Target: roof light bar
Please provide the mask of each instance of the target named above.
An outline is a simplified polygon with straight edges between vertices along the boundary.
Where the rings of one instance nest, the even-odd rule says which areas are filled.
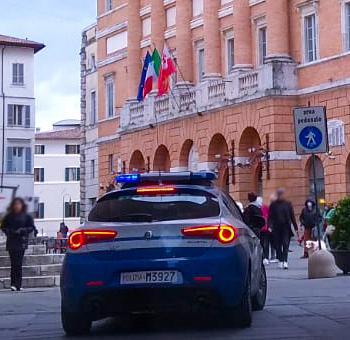
[[[126,174],[122,175],[118,175],[116,178],[116,183],[139,183],[141,178],[141,175],[139,174]]]
[[[137,188],[137,193],[140,194],[168,194],[173,193],[176,191],[175,187],[164,187],[161,186],[157,187],[143,187]]]

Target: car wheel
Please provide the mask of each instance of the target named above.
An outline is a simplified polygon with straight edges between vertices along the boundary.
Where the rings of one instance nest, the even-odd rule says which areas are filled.
[[[267,292],[267,279],[265,267],[262,263],[261,273],[259,281],[259,287],[257,292],[255,296],[253,296],[252,301],[253,310],[258,311],[263,310],[265,305]]]
[[[61,317],[62,325],[64,330],[67,335],[74,336],[83,335],[89,333],[90,330],[92,325],[92,321],[88,318],[84,317],[85,313],[76,313],[67,311],[65,307],[61,306]]]
[[[248,278],[247,278],[245,290],[240,304],[236,311],[236,315],[237,325],[242,328],[250,327],[252,322],[252,309],[251,288],[251,280],[250,273],[248,273]]]

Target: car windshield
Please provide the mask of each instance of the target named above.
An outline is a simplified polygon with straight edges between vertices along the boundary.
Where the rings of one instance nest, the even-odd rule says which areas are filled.
[[[206,192],[200,191],[195,192],[177,192],[176,194],[164,195],[147,195],[129,194],[123,195],[117,194],[108,195],[97,203],[90,213],[89,217],[89,221],[98,222],[146,222],[189,219],[195,219],[219,216],[220,212],[218,199],[214,196]]]

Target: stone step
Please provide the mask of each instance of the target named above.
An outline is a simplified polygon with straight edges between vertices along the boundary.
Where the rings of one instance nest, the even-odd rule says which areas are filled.
[[[48,287],[52,287],[59,286],[60,281],[60,277],[58,276],[36,276],[32,277],[23,277],[22,283],[22,287],[25,288],[31,288]],[[0,289],[6,289],[10,288],[10,278],[6,277],[8,278],[4,278],[0,279]]]
[[[63,260],[64,256],[64,254],[44,254],[42,255],[25,255],[23,265],[26,266],[47,265],[54,264],[61,264]],[[0,256],[0,267],[9,267],[10,265],[10,258],[7,256]]]
[[[37,255],[46,254],[46,246],[44,245],[29,245],[27,250],[26,251],[26,255]],[[8,254],[8,252],[6,250],[5,246],[1,246],[0,249],[0,256],[7,256]]]
[[[49,265],[27,266],[23,266],[23,276],[26,277],[47,276],[54,275],[52,276],[58,275],[60,274],[61,268],[61,264],[51,264],[53,265]],[[10,277],[10,272],[11,268],[9,267],[0,267],[0,279]]]

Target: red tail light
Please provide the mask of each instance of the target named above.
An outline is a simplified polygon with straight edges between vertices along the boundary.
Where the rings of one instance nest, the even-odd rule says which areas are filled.
[[[216,239],[223,244],[227,244],[233,242],[238,237],[238,233],[236,228],[232,226],[228,225],[210,225],[208,226],[189,227],[182,229],[182,234],[187,237],[204,237]]]
[[[151,194],[149,195],[155,194],[153,195],[162,194],[170,194],[175,192],[176,191],[175,187],[163,186],[165,187],[160,186],[158,187],[141,187],[137,188],[137,193],[140,194],[146,194],[144,195]]]
[[[103,230],[79,230],[81,231],[76,231],[70,234],[69,238],[68,239],[68,245],[70,249],[75,250],[76,250],[87,244],[109,241],[113,240],[117,235],[117,231]]]

